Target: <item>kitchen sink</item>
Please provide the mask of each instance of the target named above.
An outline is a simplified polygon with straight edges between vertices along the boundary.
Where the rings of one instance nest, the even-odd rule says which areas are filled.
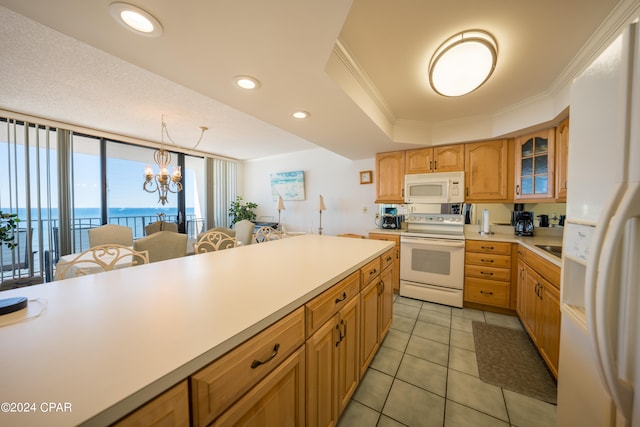
[[[562,246],[546,245],[535,245],[539,248],[551,254],[560,258],[561,258],[562,254]]]

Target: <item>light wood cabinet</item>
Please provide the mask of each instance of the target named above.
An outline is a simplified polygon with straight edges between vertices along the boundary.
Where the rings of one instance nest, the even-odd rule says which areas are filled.
[[[465,202],[504,202],[513,200],[512,184],[513,180],[513,153],[512,144],[506,139],[465,144]]]
[[[368,237],[371,239],[390,241],[395,242],[396,246],[389,254],[385,259],[392,258],[393,264],[393,274],[392,281],[393,291],[397,293],[399,292],[400,273],[400,235],[395,235],[380,233],[369,233]],[[384,270],[385,266],[382,267]]]
[[[393,275],[394,263],[384,262],[395,249],[392,248],[380,257],[380,264],[386,267],[371,280],[370,276],[371,268],[366,266],[361,271],[369,280],[360,293],[361,309],[360,323],[361,327],[360,352],[360,374],[363,375],[373,359],[382,341],[388,332],[392,319],[393,289],[390,285]]]
[[[273,425],[291,427],[304,425],[305,421],[305,346],[301,347],[279,365],[266,377],[255,386],[236,403],[210,425],[216,427],[236,426],[259,427]]]
[[[512,266],[512,244],[508,242],[498,242],[478,240],[466,240],[464,300],[468,302],[508,309],[513,309],[512,302],[511,276]]]
[[[555,182],[556,186],[556,193],[555,197],[557,202],[565,202],[567,197],[568,167],[569,134],[569,119],[567,118],[556,127],[556,134],[555,138],[556,146],[556,156],[555,160],[556,164],[556,178]]]
[[[359,348],[360,338],[360,301],[357,292],[345,300],[340,302],[340,309],[307,339],[306,345],[307,363],[307,376],[306,385],[307,391],[306,426],[335,426],[340,415],[345,408],[354,392],[360,380]],[[324,305],[325,298],[323,294],[307,304],[307,311],[314,311],[315,307]],[[355,282],[359,293],[359,271],[342,280],[350,285]]]
[[[561,317],[559,297],[560,273],[560,268],[542,258],[522,246],[519,250],[518,271],[518,289],[517,312],[525,328],[540,352],[548,367],[557,379],[558,373],[559,342]]]
[[[451,145],[407,150],[405,153],[405,174],[429,173],[440,172],[464,171],[464,144]]]
[[[515,200],[524,200],[528,201],[539,200],[543,201],[555,198],[555,127],[516,138],[515,163]]]
[[[376,154],[376,203],[404,203],[404,186],[405,164],[405,151],[398,151],[396,152],[388,152]]]
[[[191,376],[191,384],[193,423],[196,426],[208,425],[217,418],[245,393],[246,393],[273,370],[286,358],[305,342],[305,323],[304,308],[301,307],[265,330],[245,342],[203,369]]]
[[[188,382],[185,380],[138,409],[113,425],[115,427],[187,427],[190,425],[189,408],[189,401]]]
[[[376,282],[372,282],[362,289],[360,294],[361,308],[361,320],[360,357],[360,375],[363,376],[374,357],[379,346],[378,323],[379,310],[378,305],[378,287]]]

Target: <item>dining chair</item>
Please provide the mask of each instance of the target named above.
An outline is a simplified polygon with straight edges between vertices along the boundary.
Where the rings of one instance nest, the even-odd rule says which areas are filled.
[[[283,237],[281,232],[275,229],[270,226],[262,226],[254,233],[253,238],[253,243],[262,243],[274,240],[279,240]]]
[[[106,244],[97,246],[87,249],[68,261],[63,262],[62,259],[57,263],[56,280],[108,271],[115,269],[140,265],[149,263],[149,255],[148,251],[137,251],[128,246],[113,244]]]
[[[236,234],[236,238],[239,245],[249,245],[252,241],[255,224],[249,220],[245,219],[237,222],[234,226]]]
[[[236,238],[222,231],[211,229],[199,236],[198,241],[194,245],[194,250],[195,254],[204,253],[236,247],[237,243]]]
[[[102,226],[94,228],[88,230],[89,243],[91,248],[101,245],[112,244],[126,246],[133,246],[133,235],[132,230],[130,227],[113,224],[107,224]]]
[[[0,284],[0,291],[8,290],[13,289],[25,287],[43,283],[43,276],[25,276],[27,277],[12,278],[3,280]]]
[[[161,221],[156,221],[156,222],[149,224],[145,228],[145,233],[147,237],[154,233],[161,231],[168,231],[178,233],[178,226],[176,223]]]
[[[143,237],[134,241],[133,249],[137,251],[148,251],[149,255],[149,262],[151,263],[185,256],[187,252],[187,245],[188,235],[166,230],[165,230],[156,232],[149,236]]]

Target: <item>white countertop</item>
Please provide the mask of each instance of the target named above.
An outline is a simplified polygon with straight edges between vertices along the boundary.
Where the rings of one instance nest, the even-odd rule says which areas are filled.
[[[545,245],[562,246],[562,229],[552,230],[543,230],[537,229],[538,233],[534,232],[534,236],[517,236],[512,233],[513,226],[492,226],[497,232],[493,234],[486,235],[482,235],[476,231],[477,226],[465,226],[465,240],[472,240],[501,241],[521,244],[536,254],[553,263],[554,265],[561,266],[561,258],[555,256],[537,247],[536,245]],[[368,233],[377,233],[384,234],[399,235],[407,230],[403,229],[398,230],[392,229],[371,229]]]
[[[33,319],[0,327],[2,380],[0,402],[34,403],[37,411],[30,413],[0,413],[0,425],[33,426],[103,425],[114,421],[172,386],[292,311],[393,246],[392,242],[377,240],[340,238],[333,236],[304,235],[286,239],[193,256],[2,292],[0,298],[23,296],[30,298],[28,317],[35,316],[46,303],[46,311]],[[55,413],[43,412],[41,404],[49,402],[71,405],[71,411]],[[0,317],[0,326],[26,316],[23,310]]]

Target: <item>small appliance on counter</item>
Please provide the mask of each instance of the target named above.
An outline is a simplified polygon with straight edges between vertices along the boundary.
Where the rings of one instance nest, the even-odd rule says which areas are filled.
[[[533,212],[525,211],[515,211],[513,216],[514,222],[514,234],[518,236],[533,236],[534,226],[534,216]]]
[[[393,207],[384,207],[384,212],[381,216],[381,221],[378,226],[383,229],[400,229],[404,220],[404,215],[397,215],[397,208]]]

